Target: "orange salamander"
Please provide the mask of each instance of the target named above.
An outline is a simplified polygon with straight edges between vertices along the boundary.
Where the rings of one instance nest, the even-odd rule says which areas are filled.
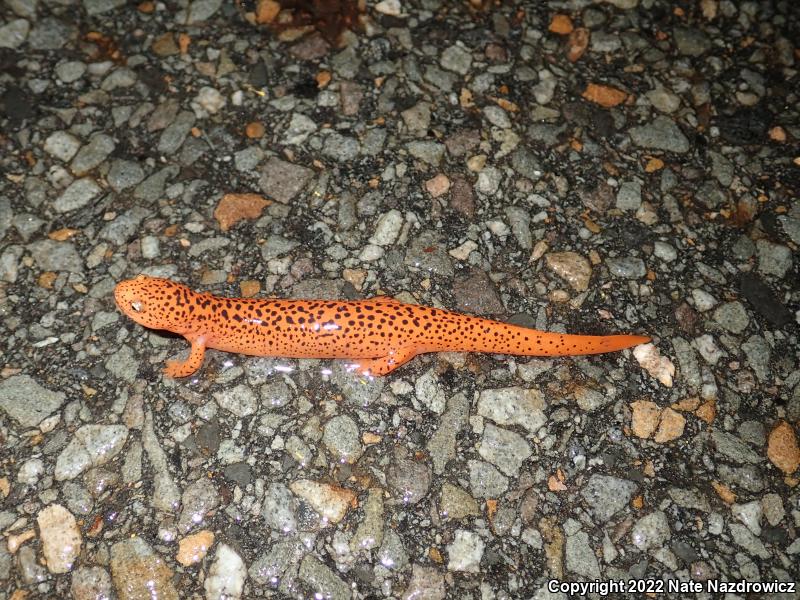
[[[141,325],[180,334],[192,344],[190,354],[185,361],[168,361],[164,373],[171,377],[185,377],[193,374],[201,365],[207,348],[258,356],[276,356],[298,358],[336,358],[353,359],[352,368],[368,375],[386,375],[418,354],[441,351],[471,351],[530,356],[586,355],[616,351],[648,342],[651,338],[635,335],[586,336],[550,333],[430,307],[406,304],[386,296],[354,301],[225,298],[196,292],[175,281],[141,275],[116,285],[114,296],[121,311]]]

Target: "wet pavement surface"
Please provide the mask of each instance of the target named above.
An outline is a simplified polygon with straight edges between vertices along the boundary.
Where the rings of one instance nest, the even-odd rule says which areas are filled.
[[[0,598],[567,598],[555,581],[618,581],[660,598],[678,583],[700,582],[694,597],[715,598],[713,585],[800,580],[799,357],[800,131],[798,84],[800,13],[793,2],[610,0],[472,6],[466,2],[388,0],[367,6],[355,33],[301,27],[269,0],[257,3],[257,12],[218,0],[191,3],[5,0],[0,15]],[[359,298],[382,294],[554,331],[651,334],[654,343],[604,356],[544,359],[449,353],[421,356],[385,378],[365,380],[332,361],[255,358],[210,351],[196,376],[178,381],[162,376],[165,359],[186,355],[183,339],[146,330],[118,313],[111,295],[116,282],[141,273],[174,278],[196,289],[229,296]],[[790,585],[769,597],[797,598]],[[733,599],[764,590],[737,588]]]

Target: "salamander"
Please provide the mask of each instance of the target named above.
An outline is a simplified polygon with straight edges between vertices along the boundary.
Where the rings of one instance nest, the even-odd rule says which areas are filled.
[[[637,335],[614,335],[592,336],[550,333],[432,307],[403,303],[385,295],[356,301],[227,298],[198,292],[171,280],[141,275],[119,283],[114,290],[115,301],[122,312],[144,327],[170,331],[184,337],[191,345],[190,355],[183,361],[168,361],[164,373],[171,377],[185,377],[194,374],[202,363],[207,348],[250,355],[301,358],[351,359],[350,367],[366,375],[386,375],[419,354],[442,351],[468,351],[529,356],[570,356],[612,352],[648,342],[650,338]]]

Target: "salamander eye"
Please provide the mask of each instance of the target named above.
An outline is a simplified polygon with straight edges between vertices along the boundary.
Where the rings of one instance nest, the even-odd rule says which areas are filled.
[[[131,308],[137,313],[141,311],[142,307],[141,302],[135,301],[131,303]]]

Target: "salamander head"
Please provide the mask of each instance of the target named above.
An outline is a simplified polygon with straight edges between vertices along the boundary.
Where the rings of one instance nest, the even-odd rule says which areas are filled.
[[[189,301],[194,301],[195,293],[185,286],[167,279],[139,275],[135,278],[120,282],[115,288],[114,293],[116,304],[123,313],[145,327],[170,331],[180,333],[188,328],[190,317],[188,310]]]

